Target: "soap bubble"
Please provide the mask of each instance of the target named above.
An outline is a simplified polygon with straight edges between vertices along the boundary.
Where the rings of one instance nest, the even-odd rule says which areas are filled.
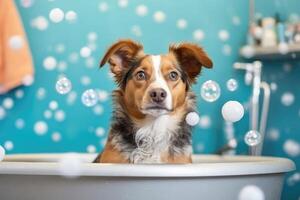
[[[132,25],[131,31],[133,35],[134,33],[134,35],[139,37],[142,36],[142,31],[140,27],[141,26],[135,25],[133,27]]]
[[[230,45],[226,44],[225,44],[222,49],[223,54],[228,56],[231,55],[232,50]]]
[[[12,98],[8,97],[4,99],[2,103],[2,106],[6,109],[10,109],[14,106],[14,102]]]
[[[95,115],[99,115],[103,114],[104,109],[103,108],[101,105],[96,105],[95,107],[94,105],[93,111]]]
[[[58,104],[57,101],[51,101],[49,104],[49,108],[52,110],[56,110],[58,108]]]
[[[143,5],[140,5],[136,7],[136,13],[138,16],[142,16],[142,17],[146,15],[147,15],[148,11],[148,10],[147,6]]]
[[[61,134],[58,132],[54,132],[51,137],[54,142],[59,142],[61,139]]]
[[[72,11],[68,11],[65,16],[65,18],[68,22],[72,23],[76,21],[77,19],[77,13],[76,12],[71,10]]]
[[[285,106],[291,106],[294,102],[295,98],[293,93],[289,92],[285,92],[281,97],[281,103]]]
[[[54,117],[56,121],[61,122],[65,120],[65,112],[62,110],[57,110],[55,113]]]
[[[107,100],[108,100],[109,96],[109,92],[108,92],[104,90],[98,90],[98,97],[99,101],[103,102]]]
[[[270,82],[270,87],[272,91],[276,91],[277,89],[277,84],[273,82],[271,84]]]
[[[27,8],[31,7],[34,3],[34,0],[20,0],[20,3],[22,7]]]
[[[101,137],[104,136],[105,132],[105,129],[102,127],[97,127],[96,131],[95,131],[97,136]]]
[[[285,141],[283,147],[284,151],[290,156],[292,157],[296,157],[300,155],[300,145],[297,141],[290,139],[289,139]]]
[[[59,53],[63,53],[65,50],[65,45],[63,44],[57,44],[55,47],[55,52]]]
[[[69,56],[69,61],[72,63],[76,63],[77,62],[79,58],[78,53],[74,52],[72,52]]]
[[[176,26],[177,24],[177,28],[181,29],[185,29],[187,26],[187,21],[184,19],[180,19],[178,20]]]
[[[88,145],[87,148],[87,152],[90,153],[95,153],[96,151],[96,147],[93,145]]]
[[[14,50],[19,49],[23,47],[23,39],[22,37],[18,35],[13,35],[15,36],[12,36],[9,38],[9,42],[8,43],[10,48],[14,49],[16,49]]]
[[[98,37],[96,32],[90,32],[89,34],[88,32],[87,38],[89,42],[95,42],[96,41]]]
[[[160,23],[164,22],[166,17],[165,13],[162,11],[156,11],[153,16],[155,22]]]
[[[48,126],[46,122],[42,121],[37,121],[34,125],[34,130],[37,135],[44,135],[48,130]]]
[[[84,91],[84,93],[83,93],[81,98],[82,102],[85,106],[90,107],[96,105],[98,101],[98,95],[96,91],[92,89],[87,89],[89,90]]]
[[[56,68],[57,62],[55,58],[51,56],[49,56],[45,58],[43,62],[43,65],[45,69],[51,71],[49,70],[54,70]]]
[[[13,142],[9,140],[4,143],[4,148],[8,151],[9,151],[13,150],[14,146]]]
[[[271,128],[271,129],[267,131],[267,138],[273,141],[275,141],[279,139],[280,135],[280,134],[279,130],[275,128]]]
[[[77,93],[75,91],[71,91],[68,95],[66,101],[68,102],[66,103],[70,105],[74,104],[75,100],[76,102],[77,97]]]
[[[255,50],[252,46],[248,45],[246,46],[244,46],[241,50],[241,55],[245,57],[246,58],[252,58],[255,54]]]
[[[72,88],[72,84],[70,80],[68,78],[64,77],[63,77],[59,79],[56,84],[56,91],[60,94],[66,94],[70,92]]]
[[[204,39],[205,35],[206,34],[202,31],[204,30],[198,29],[197,29],[193,32],[193,36],[194,40],[198,41],[202,41]]]
[[[58,23],[62,21],[64,18],[64,12],[59,8],[55,8],[51,10],[49,14],[49,16],[50,20],[54,23]]]
[[[0,120],[4,119],[6,115],[6,111],[5,110],[1,105],[0,108]]]
[[[101,2],[98,7],[99,11],[102,12],[106,12],[107,11],[109,7],[107,3],[105,2]]]
[[[82,76],[80,79],[82,85],[86,86],[90,84],[91,84],[91,80],[89,76]]]
[[[15,96],[15,97],[19,99],[23,98],[24,94],[24,91],[22,89],[18,89],[17,91],[16,89]]]
[[[23,85],[25,86],[29,86],[33,84],[34,83],[34,79],[33,75],[29,74],[27,75],[25,75],[22,80]]]
[[[239,16],[233,16],[232,19],[232,23],[237,26],[238,25],[240,25],[241,21]]]
[[[18,129],[23,129],[25,125],[25,121],[22,119],[20,118],[16,120],[15,123],[15,127]]]
[[[251,130],[247,132],[244,138],[245,143],[249,146],[254,146],[258,145],[261,141],[261,134],[257,131],[255,130]]]
[[[88,47],[82,47],[80,51],[80,55],[84,58],[86,58],[90,56],[91,54],[91,49]]]
[[[48,20],[43,16],[38,16],[38,17],[32,20],[31,22],[31,26],[38,29],[38,30],[43,31],[47,29],[48,27]]]
[[[238,87],[238,82],[234,79],[229,79],[226,84],[228,90],[234,92],[232,91],[236,91]]]
[[[229,32],[226,30],[220,30],[218,34],[220,40],[223,41],[227,41],[229,38]]]
[[[187,114],[185,119],[188,125],[193,126],[197,125],[199,122],[199,115],[195,112],[191,112]]]
[[[263,191],[257,186],[253,185],[248,185],[244,187],[243,187],[239,193],[238,198],[238,200],[265,200],[265,196]]]
[[[285,43],[281,43],[278,45],[278,49],[280,53],[284,55],[288,53],[289,52],[289,48],[287,44]]]
[[[229,101],[225,103],[222,108],[222,115],[225,121],[230,122],[236,122],[242,119],[242,118],[244,114],[244,109],[242,105],[237,101]]]
[[[297,172],[293,174],[287,179],[287,184],[291,186],[294,185],[300,181],[300,173]]]
[[[199,124],[200,128],[205,129],[209,128],[211,125],[211,118],[207,115],[202,115],[201,117],[200,115]]]
[[[220,88],[217,82],[210,80],[208,80],[202,84],[201,91],[201,96],[205,101],[209,102],[213,102],[217,100],[220,96],[221,92]]]
[[[5,155],[5,150],[0,144],[0,162],[4,159]]]
[[[36,95],[37,99],[41,100],[45,98],[46,94],[46,92],[45,88],[38,88],[37,93],[36,91]]]
[[[49,110],[45,110],[43,114],[46,119],[50,119],[52,116],[52,112]]]
[[[119,7],[123,8],[127,7],[128,3],[128,0],[119,0],[118,3]]]
[[[79,176],[80,176],[82,162],[78,154],[74,153],[65,153],[59,161],[59,171],[61,175],[70,178],[75,178]]]

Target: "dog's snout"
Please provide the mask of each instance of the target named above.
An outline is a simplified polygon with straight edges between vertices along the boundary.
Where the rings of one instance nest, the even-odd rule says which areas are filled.
[[[166,98],[167,94],[165,90],[161,88],[155,88],[157,89],[152,89],[149,93],[151,100],[156,103],[160,103],[164,101]]]

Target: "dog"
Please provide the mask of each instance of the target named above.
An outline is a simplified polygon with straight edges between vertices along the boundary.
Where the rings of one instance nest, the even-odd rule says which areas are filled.
[[[143,47],[140,43],[128,39],[124,39],[116,42],[109,48],[100,63],[101,68],[108,62],[112,73],[119,88],[112,93],[114,105],[111,126],[106,144],[102,153],[98,155],[94,162],[97,163],[192,163],[191,127],[187,123],[185,119],[188,113],[195,111],[196,105],[196,96],[191,90],[191,85],[195,83],[197,78],[201,71],[202,67],[212,68],[213,64],[211,60],[201,47],[193,43],[186,42],[178,44],[173,44],[169,46],[169,52],[164,55],[154,55],[144,54]]]

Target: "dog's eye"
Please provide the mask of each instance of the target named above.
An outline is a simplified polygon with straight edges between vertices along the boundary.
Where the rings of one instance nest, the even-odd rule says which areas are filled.
[[[176,71],[171,71],[173,72],[170,72],[169,76],[170,80],[175,81],[177,80],[179,75],[178,74]]]
[[[138,80],[145,80],[146,79],[146,75],[144,71],[139,71],[138,73],[137,71],[136,78]]]

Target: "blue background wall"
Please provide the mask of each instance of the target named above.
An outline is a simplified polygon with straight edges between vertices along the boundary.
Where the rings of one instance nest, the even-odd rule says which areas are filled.
[[[166,52],[170,42],[191,41],[201,44],[213,59],[215,66],[213,70],[204,70],[194,90],[199,96],[201,83],[210,79],[217,81],[220,85],[222,92],[220,99],[212,103],[206,102],[198,97],[198,106],[203,124],[195,129],[193,137],[193,144],[195,153],[212,153],[224,144],[223,121],[220,111],[223,104],[229,100],[237,100],[246,106],[250,95],[250,88],[244,84],[244,73],[237,71],[232,68],[233,63],[239,60],[238,50],[245,42],[248,20],[248,2],[239,0],[197,0],[177,1],[165,0],[137,1],[133,0],[107,1],[92,0],[86,1],[48,0],[35,0],[30,8],[26,8],[17,0],[17,4],[26,30],[33,55],[36,73],[34,82],[31,86],[18,88],[0,97],[0,106],[5,108],[5,102],[13,100],[14,106],[10,109],[6,109],[6,114],[0,121],[0,145],[8,147],[7,153],[56,152],[65,152],[69,151],[84,152],[100,151],[103,147],[109,126],[109,121],[111,114],[111,98],[101,100],[96,107],[92,108],[85,107],[81,102],[80,97],[83,91],[90,88],[102,89],[103,94],[109,94],[115,87],[114,83],[108,74],[108,67],[98,70],[98,62],[105,50],[111,43],[120,38],[130,38],[135,39],[143,43],[146,52],[156,54]],[[268,125],[268,134],[265,142],[264,155],[289,157],[300,164],[300,155],[289,155],[284,149],[285,142],[293,140],[299,147],[300,115],[300,79],[300,64],[296,59],[282,62],[264,62],[263,79],[273,85],[270,114]],[[300,2],[296,0],[265,0],[257,2],[256,8],[258,13],[264,16],[273,15],[277,10],[285,19],[290,15],[300,14]],[[72,10],[77,13],[77,20],[71,23],[66,20],[56,24],[50,21],[48,15],[53,8],[59,8],[66,12]],[[248,123],[249,119],[247,115],[239,122],[235,124],[236,131],[239,142],[238,150],[239,154],[245,154],[247,150],[242,138],[249,128]],[[73,90],[70,94],[63,96],[54,91],[57,78],[64,73],[72,81]],[[300,183],[292,184],[286,184],[284,192],[284,199],[299,199]],[[42,62],[49,56],[54,57],[58,64],[54,70],[47,70]],[[231,78],[237,79],[239,85],[238,90],[231,92],[226,89],[226,81]],[[40,30],[34,26],[37,18],[43,16],[49,24],[45,30]],[[289,106],[284,106],[281,101],[282,95],[288,92],[294,97],[294,102]],[[80,54],[80,48],[87,46],[93,49],[90,57],[84,59]],[[36,123],[41,122],[48,127],[46,133],[39,134],[34,128]],[[156,11],[162,11],[165,15],[165,20],[160,23],[154,20],[153,16]],[[145,5],[148,10],[144,17],[137,15],[136,9],[139,5]],[[229,38],[225,41],[220,40],[218,34],[222,29],[229,33]],[[177,23],[180,19],[186,20],[187,24],[186,28],[178,28]],[[200,42],[195,35],[197,30],[205,34]],[[58,108],[54,111],[49,108],[50,101],[58,104]],[[93,41],[87,36],[92,34],[97,35],[97,39]],[[64,120],[58,120],[61,113],[65,116]]]

